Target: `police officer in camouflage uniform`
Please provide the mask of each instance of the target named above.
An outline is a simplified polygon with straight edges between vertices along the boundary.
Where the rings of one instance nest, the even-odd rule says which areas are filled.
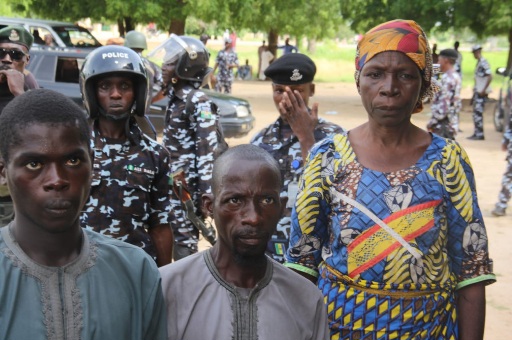
[[[137,53],[123,46],[108,45],[96,49],[86,57],[80,75],[80,85],[84,104],[91,120],[91,140],[94,154],[92,182],[90,195],[81,217],[81,225],[100,233],[141,247],[161,266],[171,262],[172,258],[173,236],[169,220],[171,187],[169,183],[170,173],[170,156],[168,151],[159,144],[142,133],[134,119],[135,115],[144,116],[148,95],[149,83],[143,61]]]
[[[200,218],[204,220],[201,208],[201,195],[211,191],[211,180],[213,164],[216,153],[227,146],[222,135],[217,107],[200,88],[206,83],[211,70],[209,66],[209,54],[204,45],[197,39],[185,36],[177,36],[173,34],[152,52],[149,57],[162,61],[162,71],[163,83],[170,99],[165,118],[165,125],[162,142],[171,153],[171,168],[173,173],[181,169],[185,174],[186,183],[193,200],[195,209],[194,213]],[[173,216],[171,223],[175,235],[174,257],[175,261],[198,251],[198,230],[188,218],[181,202],[176,195],[171,198]]]
[[[147,72],[150,83],[150,96],[152,96],[154,90],[156,91],[160,89],[161,84],[162,80],[162,76],[160,67],[148,59],[142,56],[142,52],[147,49],[147,43],[146,38],[144,34],[140,32],[132,30],[126,34],[124,42],[124,46],[132,49],[140,55],[146,67]],[[148,113],[148,106],[146,113]]]
[[[495,206],[495,208],[491,211],[492,215],[499,217],[501,216],[505,216],[508,203],[512,195],[512,108],[509,117],[509,121],[502,139],[502,150],[507,152],[506,160],[507,164],[505,173],[503,175],[501,184],[503,184],[498,196],[498,201]]]
[[[234,80],[234,75],[233,68],[239,68],[239,62],[237,54],[232,47],[233,41],[230,39],[225,40],[225,41],[225,46],[224,50],[219,51],[217,56],[215,66],[214,64],[213,75],[218,68],[219,70],[217,77],[217,81],[215,87],[215,91],[220,92],[224,89],[224,93],[231,93],[232,89],[232,84]]]
[[[309,97],[314,96],[315,88],[313,81],[316,70],[314,62],[304,54],[296,53],[291,53],[282,56],[271,64],[264,72],[265,76],[272,80],[273,99],[280,116],[274,123],[265,128],[252,138],[251,143],[265,149],[278,161],[283,181],[281,196],[289,198],[282,217],[268,246],[268,254],[278,261],[283,262],[288,242],[290,230],[290,218],[298,188],[299,177],[302,173],[305,160],[309,150],[314,143],[330,135],[343,132],[343,128],[318,117],[318,104],[314,103],[311,109],[308,105]]]
[[[474,56],[478,61],[475,70],[475,86],[473,92],[473,118],[475,130],[473,135],[467,138],[471,140],[484,140],[483,121],[483,115],[488,94],[490,91],[490,85],[492,78],[492,72],[489,63],[482,55],[482,47],[479,45],[474,45],[472,51]]]
[[[431,109],[432,116],[427,125],[428,131],[436,134],[442,137],[450,139],[454,139],[458,131],[459,121],[459,114],[461,107],[460,93],[461,87],[461,80],[454,67],[458,54],[456,50],[452,49],[444,49],[439,53],[438,60],[442,74],[440,78],[441,87],[440,91],[436,92],[433,99]]]

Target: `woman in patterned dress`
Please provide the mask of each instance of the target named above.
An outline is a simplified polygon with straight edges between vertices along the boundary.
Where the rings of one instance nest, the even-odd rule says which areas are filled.
[[[328,312],[332,339],[482,339],[485,319],[485,285],[495,281],[489,256],[485,227],[478,204],[473,173],[467,154],[458,143],[429,133],[411,123],[411,116],[423,109],[423,99],[430,98],[437,88],[432,78],[432,54],[425,34],[417,22],[406,20],[394,20],[377,26],[369,31],[359,43],[357,48],[355,81],[368,115],[367,122],[345,133],[336,135],[316,144],[311,151],[304,172],[292,217],[292,228],[286,265],[313,280],[323,292]]]

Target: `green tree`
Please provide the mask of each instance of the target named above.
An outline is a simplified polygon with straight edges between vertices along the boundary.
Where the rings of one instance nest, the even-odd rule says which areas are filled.
[[[109,21],[118,23],[121,36],[128,31],[134,29],[136,23],[149,21],[148,19],[159,15],[160,6],[153,1],[145,2],[142,6],[140,1],[136,0],[85,0],[81,1],[71,0],[62,0],[58,1],[50,0],[7,0],[13,8],[23,9],[20,14],[30,17],[35,16],[51,19],[70,21],[76,21],[85,17],[89,17],[94,20],[101,21]]]
[[[496,0],[425,0],[421,1],[401,0],[340,0],[341,11],[343,18],[349,22],[352,29],[358,32],[364,32],[380,23],[398,18],[414,20],[420,24],[425,31],[429,32],[434,29],[440,32],[450,30],[461,31],[469,27],[478,37],[483,38],[491,36],[502,35],[508,36],[509,45],[509,52],[507,66],[509,70],[512,65],[512,8],[510,1]]]
[[[306,36],[311,39],[319,39],[325,37],[333,36],[341,23],[341,19],[338,0],[326,0],[315,2],[308,0],[291,0],[285,1],[263,0],[149,0],[142,3],[137,0],[61,0],[57,2],[53,0],[5,0],[10,3],[16,5],[29,3],[30,14],[23,13],[28,16],[38,15],[44,18],[75,21],[81,18],[88,17],[94,20],[117,22],[119,26],[121,35],[134,27],[136,23],[155,22],[161,27],[167,27],[169,33],[184,34],[187,17],[192,16],[207,23],[216,22],[218,26],[238,30],[246,28],[255,31],[264,31],[268,33],[269,43],[274,49],[277,45],[277,39],[280,34],[287,34],[297,37]]]
[[[326,0],[314,2],[309,0],[291,0],[285,1],[263,0],[251,0],[245,1],[234,1],[230,8],[232,11],[232,18],[233,26],[247,28],[253,31],[260,31],[267,32],[268,36],[268,44],[271,50],[275,55],[279,35],[286,34],[297,37],[305,36],[313,40],[334,36],[341,22],[340,7],[338,0]]]
[[[357,32],[363,33],[380,23],[399,18],[413,20],[419,23],[425,31],[429,31],[435,27],[439,29],[448,29],[451,25],[453,15],[452,11],[451,0],[444,1],[432,0],[415,1],[407,0],[340,0],[341,12],[343,18],[349,22],[352,29]]]
[[[260,0],[155,0],[161,8],[161,13],[156,21],[160,26],[169,27],[169,33],[184,34],[187,17],[192,16],[205,22],[216,22],[218,27],[223,27],[233,30],[249,29],[253,31],[262,31],[267,32],[269,45],[276,51],[278,35],[286,33],[296,37],[303,36],[313,39],[317,39],[334,35],[341,23],[338,0],[326,0],[315,3],[309,0],[290,0],[286,1]],[[170,17],[170,23],[166,22]]]
[[[219,0],[151,0],[155,6],[159,7],[158,14],[150,18],[146,18],[148,22],[153,21],[161,27],[167,27],[168,34],[173,33],[179,35],[185,34],[186,21],[190,15],[205,22],[211,22],[216,21],[220,23],[225,23],[230,21],[230,4],[237,5],[237,2],[243,3],[243,0],[238,1],[230,0],[225,1]]]
[[[490,36],[497,36],[502,35],[508,37],[509,47],[507,65],[509,71],[512,67],[512,7],[509,1],[495,0],[454,0],[454,25],[456,29],[461,29],[468,27],[480,38],[484,38]]]

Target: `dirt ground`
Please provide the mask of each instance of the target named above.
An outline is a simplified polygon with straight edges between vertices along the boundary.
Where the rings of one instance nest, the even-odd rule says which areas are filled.
[[[505,167],[505,152],[501,151],[501,134],[494,130],[492,115],[494,103],[487,103],[484,121],[485,141],[472,141],[465,139],[473,133],[472,112],[465,99],[460,126],[462,130],[457,139],[468,153],[475,173],[479,200],[487,229],[490,247],[490,254],[494,261],[494,272],[497,277],[498,282],[487,287],[487,313],[485,335],[485,340],[506,339],[511,339],[512,323],[512,267],[508,262],[512,257],[512,207],[509,212],[509,216],[497,218],[492,216],[490,212],[494,207],[501,185],[501,180]],[[322,83],[316,85],[316,93],[311,102],[319,102],[319,116],[338,124],[347,129],[353,128],[366,121],[367,117],[354,84]],[[242,138],[227,140],[231,146],[249,142],[252,135],[277,118],[277,113],[272,100],[271,86],[269,82],[247,81],[237,81],[233,86],[233,95],[247,99],[251,103],[252,112],[256,119],[255,126],[249,135]],[[421,127],[425,127],[428,120],[429,106],[423,112],[413,116],[414,123]],[[463,98],[470,98],[470,89],[463,89]],[[202,248],[208,247],[202,241]]]

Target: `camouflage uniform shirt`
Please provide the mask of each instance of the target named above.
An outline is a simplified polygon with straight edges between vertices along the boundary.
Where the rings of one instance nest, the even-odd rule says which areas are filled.
[[[118,140],[101,136],[95,123],[92,128],[92,139],[94,156],[92,181],[90,196],[81,216],[81,222],[82,226],[100,233],[132,244],[140,247],[156,260],[156,250],[147,230],[156,225],[169,224],[170,202],[170,185],[169,152],[159,144],[141,133],[137,125],[131,124],[130,133],[136,145],[127,140]]]
[[[170,99],[165,118],[165,125],[162,142],[171,153],[171,167],[172,173],[181,168],[185,173],[187,185],[193,199],[197,215],[201,217],[200,204],[202,194],[206,193],[211,191],[211,182],[214,157],[214,152],[220,143],[224,143],[223,136],[219,133],[221,130],[217,107],[201,90],[194,90],[192,86],[186,86],[178,91],[171,90],[169,94]],[[176,195],[171,195],[171,202],[173,216],[171,223],[175,236],[175,241],[178,245],[190,248],[197,253],[198,231],[187,218],[180,201]],[[190,100],[194,109],[187,113],[186,107],[188,95],[192,92],[193,96]]]
[[[460,112],[462,106],[460,97],[461,83],[460,75],[453,69],[442,74],[441,79],[441,91],[436,92],[431,106],[432,116],[428,124],[428,130],[446,138],[454,139],[456,132],[451,121],[451,117],[453,117]]]
[[[480,78],[485,78],[491,75],[492,71],[489,62],[483,57],[481,57],[478,61],[475,70],[475,79]],[[485,79],[481,81],[485,82]],[[476,86],[474,90],[476,91]]]
[[[292,134],[290,126],[279,117],[275,122],[262,130],[252,138],[251,144],[261,147],[267,151],[278,161],[283,182],[283,185],[280,196],[288,198],[288,202],[274,234],[272,240],[269,244],[268,251],[276,261],[283,262],[285,250],[288,246],[291,222],[290,217],[295,199],[298,180],[303,170],[303,163],[300,144],[298,138]],[[319,117],[318,123],[314,131],[315,142],[317,142],[330,135],[343,132],[344,129]]]
[[[238,58],[237,53],[232,50],[227,51],[225,50],[220,50],[216,58],[216,63],[218,63],[218,67],[219,69],[217,79],[218,77],[218,82],[223,83],[232,83],[234,79],[233,69],[227,66],[233,64],[239,65],[239,61]]]

